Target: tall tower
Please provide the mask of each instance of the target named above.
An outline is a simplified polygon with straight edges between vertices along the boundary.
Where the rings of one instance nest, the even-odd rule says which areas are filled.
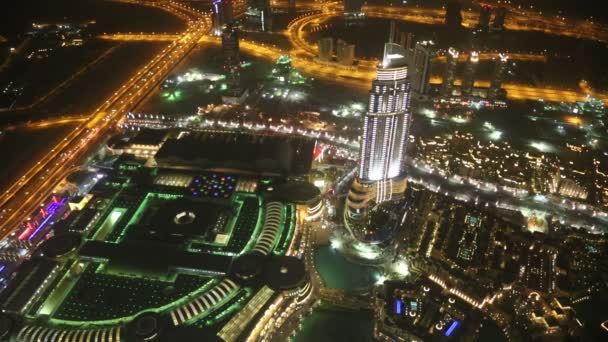
[[[218,36],[222,35],[222,27],[224,24],[223,18],[223,14],[222,1],[220,0],[213,0],[212,13],[213,11],[212,21],[213,27],[212,31],[213,35]]]
[[[501,90],[502,83],[508,60],[508,55],[504,53],[500,53],[498,57],[495,62],[494,70],[488,91],[488,100],[496,100],[498,97]]]
[[[455,80],[457,63],[458,63],[459,53],[456,49],[450,47],[448,50],[446,57],[447,57],[445,73],[444,74],[441,94],[444,96],[452,96],[453,84]]]
[[[461,88],[462,95],[467,96],[471,95],[474,85],[475,75],[479,60],[479,53],[476,51],[471,51],[469,55],[465,69],[464,75]]]
[[[240,85],[240,54],[238,33],[237,29],[232,26],[232,24],[227,24],[221,35],[223,59],[224,59],[223,68],[227,79],[227,83],[230,88],[238,88]]]
[[[234,21],[234,13],[233,0],[222,0],[221,4],[222,10],[223,23],[226,24],[232,24]]]
[[[369,94],[369,100],[368,111],[364,118],[360,149],[360,162],[359,169],[346,201],[345,222],[347,227],[356,238],[369,243],[367,237],[374,236],[373,227],[367,226],[363,227],[359,224],[366,218],[369,210],[377,204],[402,196],[405,190],[406,182],[404,171],[406,157],[405,153],[411,119],[410,102],[410,84],[408,76],[407,57],[407,51],[400,45],[393,43],[385,43],[384,54],[382,64],[378,66],[376,79],[372,82],[372,88]]]
[[[432,41],[422,41],[416,43],[413,54],[413,58],[410,62],[410,75],[412,92],[419,94],[427,94],[431,72],[431,62],[432,62],[434,42]]]

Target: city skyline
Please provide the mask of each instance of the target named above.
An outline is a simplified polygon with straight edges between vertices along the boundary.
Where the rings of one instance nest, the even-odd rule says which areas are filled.
[[[604,341],[608,333],[608,110],[608,30],[596,4],[540,0],[527,1],[415,0],[395,4],[387,1],[237,0],[198,1],[150,0],[55,0],[49,3],[24,0],[0,16],[0,91],[0,289],[0,341],[127,341],[398,341]]]

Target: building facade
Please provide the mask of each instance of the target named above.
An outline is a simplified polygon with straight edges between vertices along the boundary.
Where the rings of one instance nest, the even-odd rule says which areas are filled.
[[[385,43],[383,63],[378,67],[376,78],[373,82],[369,97],[369,105],[367,114],[365,115],[361,140],[359,169],[346,202],[345,223],[350,230],[357,229],[357,224],[362,222],[366,217],[370,209],[376,205],[402,196],[406,186],[404,171],[406,145],[411,121],[410,102],[410,85],[406,55],[407,51],[398,44]],[[363,227],[368,230],[374,227]]]
[[[453,89],[453,85],[456,77],[456,72],[459,55],[459,52],[454,48],[449,48],[446,55],[447,60],[446,65],[441,92],[441,96],[448,96],[446,97],[452,96]]]
[[[471,95],[474,87],[475,76],[479,60],[479,53],[476,51],[471,51],[469,55],[465,69],[464,76],[461,88],[462,95],[467,96]]]
[[[236,88],[240,86],[240,55],[238,31],[229,23],[223,30],[221,35],[222,45],[222,50],[224,62],[223,64],[224,72],[226,76],[229,87]]]
[[[419,94],[427,94],[429,87],[429,83],[431,71],[434,43],[433,41],[422,41],[416,43],[413,54],[413,58],[410,62],[410,75],[412,92]]]
[[[337,47],[336,52],[337,58],[337,62],[342,65],[347,66],[352,66],[354,62],[355,54],[355,44],[350,44],[343,40],[339,39],[337,42]]]
[[[327,37],[320,39],[318,42],[318,57],[320,60],[327,61],[331,61],[333,57],[334,51],[334,39],[331,37]]]
[[[489,100],[495,100],[499,97],[503,80],[504,74],[507,68],[508,54],[500,53],[498,57],[495,61],[494,69],[488,92],[488,96],[487,96]]]

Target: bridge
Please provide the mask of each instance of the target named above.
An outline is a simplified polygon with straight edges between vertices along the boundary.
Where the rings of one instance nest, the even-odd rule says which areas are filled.
[[[319,291],[319,298],[327,302],[339,307],[354,310],[373,310],[373,299],[372,301],[369,295],[362,295],[355,292],[349,292],[341,289],[321,288]]]

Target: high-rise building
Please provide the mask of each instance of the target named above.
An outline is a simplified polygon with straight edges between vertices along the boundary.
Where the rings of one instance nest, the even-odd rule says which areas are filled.
[[[483,31],[487,31],[489,28],[491,16],[493,10],[492,6],[482,4],[480,7],[479,18],[478,24],[477,25],[477,29]]]
[[[214,35],[221,36],[224,26],[233,22],[233,11],[232,0],[214,0],[213,2],[212,11],[213,15],[212,16],[213,27],[212,31]]]
[[[475,75],[479,60],[479,53],[476,51],[471,51],[467,60],[465,68],[464,75],[462,83],[461,90],[462,95],[467,96],[472,94],[475,79]]]
[[[457,0],[451,0],[447,3],[446,10],[445,19],[445,23],[448,27],[459,28],[462,26],[462,17],[461,10],[462,8],[460,2]]]
[[[354,61],[355,49],[355,44],[349,44],[345,41],[340,39],[337,42],[337,62],[345,66],[352,66]]]
[[[272,30],[272,15],[271,11],[270,0],[250,0],[248,4],[248,8],[246,14],[248,24],[254,29],[266,32]]]
[[[446,62],[446,66],[444,74],[441,94],[444,96],[451,96],[453,89],[453,84],[455,80],[456,74],[456,70],[459,56],[459,52],[454,48],[450,47],[446,55],[447,60]]]
[[[222,27],[224,24],[223,18],[223,14],[222,1],[220,0],[214,0],[213,3],[212,10],[213,14],[212,18],[213,30],[212,30],[214,35],[218,36],[222,35]]]
[[[496,8],[495,13],[494,20],[492,24],[492,29],[496,30],[500,30],[504,29],[504,26],[507,13],[507,9],[503,7],[500,7]]]
[[[419,94],[426,94],[428,91],[431,72],[431,64],[434,51],[434,41],[421,41],[416,43],[413,53],[413,57],[410,61],[409,68],[411,83],[412,92]]]
[[[410,32],[399,32],[399,37],[398,43],[403,47],[406,49],[412,49],[413,47],[413,43],[414,35]]]
[[[234,22],[234,12],[233,1],[235,0],[223,0],[221,1],[222,7],[223,20],[224,24],[230,24]]]
[[[318,56],[319,60],[326,61],[331,61],[333,57],[334,51],[334,39],[331,37],[327,37],[320,39],[318,42]]]
[[[258,8],[260,12],[261,30],[265,32],[270,31],[272,28],[272,14],[271,9],[270,0],[258,0]]]
[[[405,147],[410,119],[410,84],[407,75],[407,64],[405,60],[405,50],[397,44],[386,43],[382,65],[378,68],[376,78],[373,82],[370,94],[368,112],[365,116],[361,149],[361,162],[358,175],[360,180],[376,182],[393,178],[403,175],[403,169]],[[377,198],[378,202],[388,199],[391,193],[381,192]]]
[[[480,232],[480,228],[482,223],[482,219],[478,217],[467,214],[465,218],[465,225],[460,239],[458,243],[457,258],[465,262],[469,262],[473,260],[477,252],[478,246],[478,236]]]
[[[222,44],[222,50],[224,63],[223,64],[224,72],[226,76],[229,87],[234,88],[238,88],[240,85],[240,61],[239,40],[237,28],[234,28],[232,24],[228,24],[224,29],[221,36]]]
[[[549,246],[534,244],[524,253],[522,265],[520,267],[520,281],[527,287],[531,289],[543,291],[549,293],[553,292],[556,287],[557,265],[557,259],[558,251],[554,248]]]
[[[344,12],[345,15],[359,16],[362,12],[362,5],[363,1],[361,0],[343,0]]]
[[[508,59],[508,55],[504,53],[500,53],[497,59],[495,59],[495,64],[493,73],[492,77],[488,91],[488,99],[493,100],[497,99],[500,95],[502,83],[505,71],[506,71]]]
[[[394,43],[385,43],[383,62],[378,66],[376,78],[373,82],[369,97],[368,111],[364,118],[361,140],[359,169],[346,202],[345,222],[351,232],[356,229],[357,223],[365,218],[370,208],[377,204],[402,196],[405,190],[406,182],[404,173],[406,157],[405,153],[411,119],[410,104],[410,86],[406,56],[407,51],[399,45]],[[353,234],[358,238],[362,236],[376,236],[370,231],[376,228],[365,225],[365,234]],[[363,241],[371,243],[374,241]]]

